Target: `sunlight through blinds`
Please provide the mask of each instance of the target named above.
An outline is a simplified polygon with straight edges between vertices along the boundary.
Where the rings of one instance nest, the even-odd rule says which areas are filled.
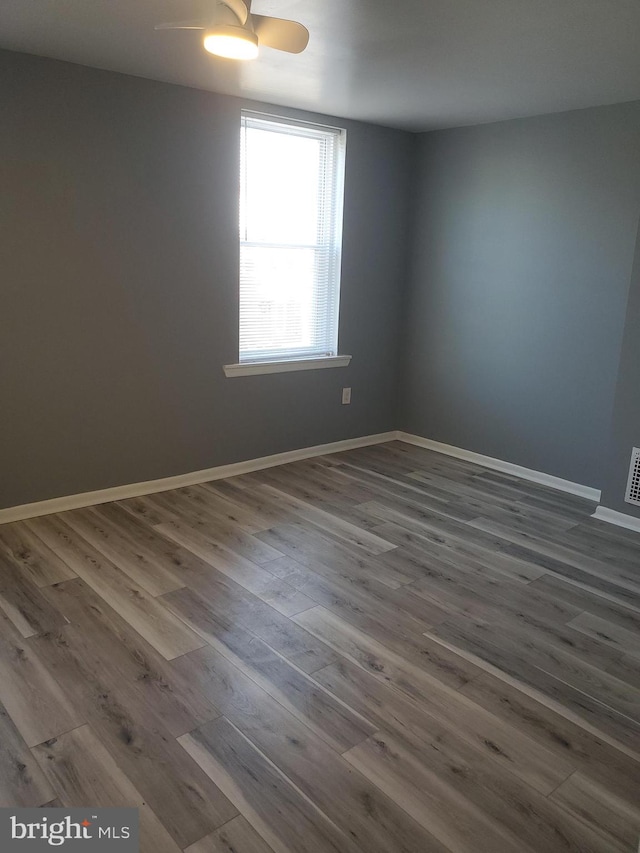
[[[240,362],[270,361],[330,356],[337,354],[344,133],[338,129],[272,119],[243,112],[241,138],[240,239]]]

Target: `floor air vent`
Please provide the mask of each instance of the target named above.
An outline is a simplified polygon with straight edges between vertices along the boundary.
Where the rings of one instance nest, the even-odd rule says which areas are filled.
[[[625,501],[631,504],[640,505],[640,448],[633,448],[631,460]]]

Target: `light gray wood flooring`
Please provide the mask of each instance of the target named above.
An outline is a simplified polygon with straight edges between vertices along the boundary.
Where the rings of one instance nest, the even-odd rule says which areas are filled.
[[[0,526],[0,806],[136,806],[140,809],[143,853],[431,853],[607,853],[637,850],[640,827],[640,535],[592,520],[593,503],[402,443],[392,442],[192,487]]]

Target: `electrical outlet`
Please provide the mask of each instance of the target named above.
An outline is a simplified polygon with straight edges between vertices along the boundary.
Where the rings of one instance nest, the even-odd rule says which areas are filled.
[[[347,387],[342,389],[342,405],[346,405],[351,403],[351,387]]]

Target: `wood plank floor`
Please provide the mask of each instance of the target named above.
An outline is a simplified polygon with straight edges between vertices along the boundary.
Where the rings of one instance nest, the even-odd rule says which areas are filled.
[[[591,502],[395,441],[166,493],[0,526],[0,806],[132,805],[140,808],[143,853],[325,853],[531,853],[636,851],[640,834],[640,536],[593,520]]]

